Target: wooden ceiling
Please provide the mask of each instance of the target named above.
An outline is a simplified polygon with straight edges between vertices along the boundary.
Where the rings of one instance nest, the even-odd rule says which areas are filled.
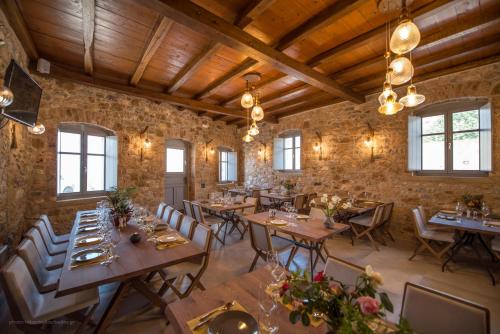
[[[385,70],[384,58],[386,21],[394,28],[400,12],[380,13],[376,0],[182,0],[4,0],[2,7],[31,59],[44,58],[52,62],[51,75],[152,99],[166,101],[183,108],[195,109],[199,114],[232,124],[245,125],[245,112],[238,103],[245,85],[242,75],[250,71],[261,72],[262,78],[256,86],[260,92],[267,121],[272,122],[295,113],[347,100],[362,103],[365,95],[381,89]],[[412,54],[417,82],[448,73],[500,60],[500,0],[415,0],[410,5],[411,15],[422,33],[422,40]]]

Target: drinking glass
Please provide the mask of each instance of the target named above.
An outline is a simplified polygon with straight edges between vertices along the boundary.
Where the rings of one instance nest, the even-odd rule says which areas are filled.
[[[463,214],[464,210],[464,208],[462,204],[463,203],[457,202],[456,208],[457,222],[461,222],[461,218]]]
[[[259,294],[258,298],[259,310],[259,325],[260,333],[265,333],[274,334],[278,332],[279,328],[278,324],[277,319],[274,315],[275,311],[277,308],[277,302],[275,298],[267,293],[264,285],[260,283],[259,286]]]
[[[487,221],[487,217],[489,216],[491,212],[490,209],[484,201],[482,204],[481,211],[485,222]]]

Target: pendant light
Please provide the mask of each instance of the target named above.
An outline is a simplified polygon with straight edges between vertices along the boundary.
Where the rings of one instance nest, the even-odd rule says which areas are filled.
[[[396,100],[395,96],[393,95],[389,95],[386,100],[384,104],[378,108],[378,112],[385,115],[393,115],[397,113],[403,109],[404,105]]]
[[[409,59],[403,56],[397,56],[390,64],[390,68],[392,69],[391,76],[391,84],[400,85],[409,81],[412,77],[414,73],[414,69],[412,64]]]
[[[249,120],[249,109],[247,109],[247,118],[246,116],[247,124],[247,129],[246,133],[242,138],[243,141],[247,143],[251,142],[255,139],[250,135]]]
[[[43,124],[36,122],[35,126],[32,127],[28,127],[28,132],[35,135],[40,135],[44,133],[45,131],[45,127]]]
[[[263,109],[260,104],[259,97],[259,93],[257,93],[255,99],[255,104],[252,109],[251,118],[255,121],[261,121],[264,117],[264,113]]]
[[[406,4],[406,0],[402,0],[402,13],[400,17],[400,22],[393,33],[390,40],[390,47],[391,51],[399,55],[404,54],[412,50],[419,44],[421,37],[420,32],[418,28],[412,21],[408,15],[408,10]]]
[[[254,104],[254,99],[252,93],[251,95],[248,79],[246,82],[246,88],[244,93],[241,98],[241,106],[246,109],[251,108]]]
[[[255,136],[259,134],[259,129],[257,125],[255,120],[254,120],[248,131],[248,134],[252,135],[250,136]]]
[[[409,107],[413,107],[418,105],[424,102],[425,100],[425,96],[421,94],[417,94],[416,86],[414,86],[411,78],[410,83],[410,84],[407,88],[407,95],[403,97],[399,100],[404,106]],[[410,51],[410,60],[412,60],[412,54]]]

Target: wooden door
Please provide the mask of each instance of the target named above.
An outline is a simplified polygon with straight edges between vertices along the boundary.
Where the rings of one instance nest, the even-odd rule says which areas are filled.
[[[187,199],[188,191],[188,147],[187,143],[181,140],[167,140],[166,147],[166,174],[165,181],[166,195],[165,202],[176,209],[181,210],[183,209],[183,200]]]

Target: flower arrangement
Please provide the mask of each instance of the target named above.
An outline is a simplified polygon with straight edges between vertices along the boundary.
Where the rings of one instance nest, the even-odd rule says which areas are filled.
[[[111,213],[115,221],[115,225],[118,225],[120,220],[124,218],[127,220],[129,219],[133,209],[130,199],[131,196],[135,193],[136,189],[132,187],[121,189],[117,187],[113,187],[111,191],[107,193],[107,199],[111,206]]]
[[[286,190],[288,193],[292,191],[296,186],[296,183],[291,181],[292,180],[284,180],[286,181],[282,181],[281,184]]]
[[[365,271],[358,278],[354,287],[340,283],[320,272],[315,275],[312,282],[308,273],[292,273],[280,287],[279,292],[282,303],[288,306],[291,310],[289,318],[292,323],[300,322],[305,326],[309,326],[313,321],[317,324],[324,320],[329,328],[329,333],[340,334],[370,334],[387,332],[388,326],[380,319],[385,315],[385,311],[393,312],[393,305],[385,292],[376,291],[378,287],[383,284],[383,279],[380,273],[374,271],[371,266],[366,266]],[[403,318],[394,333],[411,333],[408,323]]]
[[[465,194],[462,196],[462,200],[466,206],[470,209],[476,210],[480,210],[484,196],[482,194],[476,195],[469,194]]]
[[[328,221],[338,216],[341,209],[347,209],[352,206],[350,202],[342,200],[338,195],[334,195],[329,198],[328,194],[323,194],[320,199],[321,207],[326,216]],[[314,198],[313,200],[309,201],[311,206],[316,206],[317,204]]]

